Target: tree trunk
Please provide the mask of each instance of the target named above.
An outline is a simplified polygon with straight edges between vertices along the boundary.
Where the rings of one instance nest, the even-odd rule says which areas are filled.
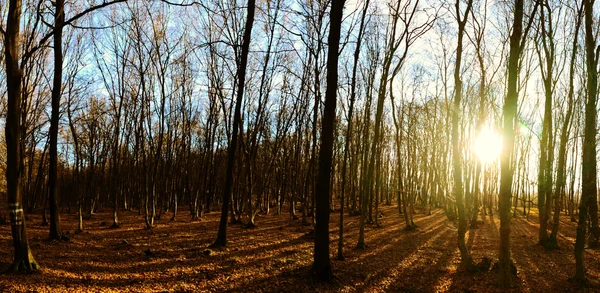
[[[522,47],[521,41],[523,30],[523,11],[524,1],[516,1],[514,9],[514,18],[512,32],[510,39],[510,48],[508,64],[508,79],[507,92],[504,103],[503,110],[503,149],[501,157],[501,172],[499,202],[500,232],[499,265],[499,285],[504,288],[510,287],[512,282],[510,247],[510,206],[511,192],[513,177],[513,171],[510,164],[513,153],[515,136],[514,129],[514,123],[516,114],[518,97],[517,86],[517,82],[519,74],[519,61]]]
[[[542,5],[540,15],[541,45],[542,45],[546,62],[545,66],[540,63],[540,67],[545,93],[545,101],[542,134],[540,145],[540,159],[538,175],[538,202],[540,223],[539,232],[539,244],[543,245],[547,245],[548,239],[547,227],[550,214],[552,189],[552,175],[554,153],[553,138],[552,110],[553,90],[554,85],[553,83],[554,47],[554,42],[552,32],[552,23],[551,18],[552,14],[549,5]],[[543,59],[539,48],[540,44],[536,41],[536,48],[541,61]],[[548,9],[548,22],[546,19],[545,9]],[[548,32],[546,29],[547,22],[549,26]]]
[[[467,228],[467,219],[465,213],[465,207],[463,201],[463,196],[462,159],[459,134],[459,112],[461,112],[460,106],[462,95],[462,81],[460,75],[463,46],[462,42],[466,23],[472,4],[472,0],[468,1],[462,20],[460,14],[460,0],[457,0],[455,5],[456,9],[456,15],[458,22],[458,41],[455,65],[454,76],[455,87],[454,94],[454,99],[452,119],[452,146],[453,168],[453,180],[454,178],[453,191],[456,199],[456,203],[458,211],[458,246],[461,256],[461,265],[466,269],[472,268],[472,259],[465,242],[465,236]]]
[[[60,102],[62,87],[63,58],[62,53],[62,32],[64,24],[64,0],[56,0],[55,5],[56,9],[55,13],[54,36],[54,73],[53,86],[51,95],[52,105],[50,129],[49,168],[48,182],[49,186],[50,220],[50,239],[60,240],[62,236],[59,211],[57,205],[57,167],[58,155],[57,151],[58,143],[58,132],[60,112]]]
[[[222,202],[222,207],[218,235],[211,247],[222,247],[227,245],[226,231],[227,229],[227,218],[233,182],[233,172],[235,161],[235,155],[237,148],[238,134],[238,130],[241,118],[241,106],[243,98],[246,70],[248,59],[248,55],[251,38],[251,33],[254,20],[255,8],[255,0],[248,0],[247,7],[247,15],[242,44],[240,63],[237,69],[238,71],[238,91],[235,106],[230,144],[228,148],[227,165]]]
[[[21,177],[21,166],[19,160],[21,153],[21,131],[20,122],[22,91],[21,82],[23,77],[21,68],[19,68],[20,32],[20,26],[22,2],[18,0],[10,0],[8,9],[6,30],[4,36],[4,47],[7,88],[7,112],[5,130],[5,134],[7,150],[7,164],[6,168],[7,194],[14,251],[14,258],[8,272],[26,272],[39,270],[39,266],[32,255],[28,241],[25,218],[22,202]]]
[[[329,223],[330,211],[329,206],[331,173],[332,165],[335,120],[336,114],[336,102],[338,75],[338,56],[344,0],[333,0],[330,15],[330,29],[328,41],[329,49],[327,63],[327,86],[325,99],[324,112],[322,123],[321,144],[319,156],[319,164],[316,193],[315,239],[313,275],[316,280],[328,282],[332,281],[333,276],[329,256]]]
[[[582,19],[581,14],[581,10],[579,7],[578,10],[577,17],[571,51],[571,57],[569,69],[569,86],[567,106],[567,110],[561,131],[559,146],[557,172],[554,215],[553,216],[553,224],[551,234],[548,241],[557,247],[557,234],[558,232],[561,207],[564,199],[566,198],[565,194],[566,180],[566,163],[568,135],[570,131],[573,111],[574,95],[575,63],[577,56],[577,43]]]
[[[585,109],[585,121],[582,163],[582,186],[579,210],[579,222],[577,228],[576,240],[574,250],[576,262],[576,267],[575,280],[583,284],[585,280],[584,251],[588,211],[589,210],[591,220],[592,228],[590,240],[592,240],[595,228],[597,228],[597,185],[596,138],[596,113],[597,79],[597,57],[595,56],[596,44],[593,29],[594,24],[593,13],[593,0],[584,0],[585,22],[585,44],[586,58],[587,80],[587,99]],[[596,204],[595,210],[591,207]],[[596,222],[596,226],[594,226],[594,218]]]
[[[367,155],[369,152],[368,147],[369,149],[368,139],[370,134],[369,129],[371,118],[372,90],[374,85],[375,71],[377,68],[378,58],[376,57],[371,59],[369,74],[366,87],[366,103],[364,111],[362,131],[362,152],[358,152],[357,156],[360,156],[361,168],[359,194],[358,198],[360,211],[359,230],[359,234],[356,248],[365,248],[364,235],[364,229],[367,210],[366,211],[367,204],[366,200],[367,172]]]
[[[345,139],[344,154],[342,166],[342,181],[340,203],[340,217],[339,234],[337,258],[340,260],[344,259],[343,253],[344,231],[344,203],[346,187],[346,180],[347,162],[350,150],[350,142],[352,138],[353,128],[353,114],[356,95],[356,77],[362,39],[365,21],[369,5],[369,0],[366,0],[361,17],[361,21],[357,38],[357,42],[353,57],[354,56],[351,83],[351,88],[350,103],[348,113],[348,121]]]

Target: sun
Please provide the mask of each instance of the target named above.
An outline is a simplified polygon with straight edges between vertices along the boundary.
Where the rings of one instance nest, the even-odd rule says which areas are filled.
[[[502,150],[502,140],[501,136],[492,129],[488,127],[483,127],[480,132],[479,135],[475,141],[473,147],[474,147],[474,151],[477,156],[483,164],[491,163],[498,158]]]

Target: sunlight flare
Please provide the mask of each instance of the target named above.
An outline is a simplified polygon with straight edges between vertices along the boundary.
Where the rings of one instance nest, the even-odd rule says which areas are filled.
[[[492,162],[498,158],[502,150],[502,139],[500,135],[492,129],[488,127],[486,127],[481,130],[479,135],[476,139],[474,143],[474,149],[475,153],[480,160],[483,164],[487,164]]]

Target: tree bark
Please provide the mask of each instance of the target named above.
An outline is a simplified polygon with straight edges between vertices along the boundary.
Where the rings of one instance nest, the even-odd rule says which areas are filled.
[[[460,75],[463,46],[462,42],[466,23],[472,6],[472,0],[468,0],[466,9],[462,19],[460,15],[460,0],[457,0],[455,5],[458,24],[458,40],[454,73],[454,81],[455,85],[454,94],[454,100],[452,116],[452,146],[453,168],[453,192],[456,199],[456,203],[458,211],[458,246],[461,256],[461,265],[466,269],[470,269],[472,265],[472,259],[465,242],[465,236],[467,228],[467,219],[465,213],[465,209],[463,197],[462,158],[459,134],[459,116],[462,93],[462,81]]]
[[[503,110],[503,149],[501,157],[501,172],[499,202],[500,232],[499,263],[499,285],[504,288],[511,287],[512,275],[510,265],[510,222],[511,218],[510,209],[511,190],[513,178],[513,170],[510,164],[513,153],[515,133],[514,132],[514,123],[517,107],[518,96],[517,87],[517,82],[519,74],[519,61],[521,53],[521,39],[523,31],[522,21],[523,21],[524,0],[516,0],[514,10],[514,18],[512,32],[510,39],[510,48],[508,64],[508,79],[507,92],[504,103]]]
[[[7,23],[4,38],[4,47],[7,88],[7,113],[5,129],[7,152],[7,165],[6,172],[8,205],[9,209],[14,251],[14,260],[8,272],[26,272],[39,270],[39,266],[32,255],[28,241],[24,211],[23,212],[21,182],[22,174],[19,159],[21,155],[21,131],[20,122],[22,91],[21,83],[23,76],[22,71],[19,66],[20,34],[20,25],[22,6],[22,0],[10,0],[7,18]]]
[[[573,114],[574,94],[575,62],[576,61],[578,48],[577,43],[579,36],[579,32],[582,20],[581,13],[582,8],[578,8],[577,14],[577,18],[571,50],[571,55],[569,69],[569,86],[568,93],[567,110],[561,130],[559,146],[557,170],[555,201],[552,230],[549,239],[552,243],[557,243],[557,236],[559,225],[559,218],[563,200],[567,197],[565,193],[566,185],[566,164],[568,135],[570,131],[572,118]]]
[[[596,139],[596,107],[597,85],[597,69],[596,44],[593,29],[594,24],[593,13],[593,4],[594,0],[584,0],[585,32],[586,67],[587,71],[587,99],[585,109],[585,123],[583,144],[582,169],[582,189],[579,210],[579,222],[577,228],[576,240],[574,250],[576,262],[576,271],[574,279],[581,283],[585,282],[584,250],[585,242],[588,211],[592,222],[592,235],[593,237],[594,221],[595,218],[597,229],[597,193],[596,188],[597,184]],[[592,207],[596,203],[595,212]]]
[[[354,62],[352,65],[352,77],[350,87],[351,87],[350,94],[350,105],[348,111],[348,128],[346,131],[346,137],[344,145],[344,156],[342,164],[342,184],[340,200],[340,233],[338,243],[338,252],[337,257],[340,261],[344,259],[344,199],[346,188],[346,174],[348,155],[350,152],[350,142],[352,139],[352,134],[354,107],[354,103],[356,100],[356,73],[358,69],[358,62],[360,55],[360,48],[362,41],[362,37],[365,25],[365,21],[369,7],[369,0],[366,0],[362,13],[360,21],[360,26],[358,30],[358,35],[356,38],[356,47],[354,50]]]
[[[321,143],[319,157],[319,164],[316,193],[315,238],[313,273],[313,277],[318,281],[331,282],[333,277],[329,254],[329,223],[330,211],[329,207],[330,189],[335,123],[338,74],[339,40],[340,42],[341,27],[344,4],[345,0],[333,0],[330,15],[330,30],[328,40],[328,44],[329,48],[327,62],[327,86],[325,98],[324,113],[322,122]]]
[[[237,96],[235,106],[230,144],[228,148],[227,157],[227,167],[225,177],[225,182],[223,191],[222,206],[219,228],[217,238],[211,247],[222,247],[227,245],[226,231],[227,229],[227,217],[232,189],[233,177],[233,171],[235,163],[235,155],[237,147],[238,135],[238,130],[241,118],[241,106],[243,98],[246,70],[248,59],[248,55],[251,38],[251,33],[254,20],[255,8],[255,0],[248,0],[247,5],[247,17],[243,37],[240,63],[237,69],[238,73],[238,79]]]
[[[57,204],[57,167],[58,155],[57,151],[58,143],[58,132],[60,112],[60,102],[62,87],[63,57],[62,48],[62,39],[64,22],[65,18],[64,13],[64,0],[56,0],[55,5],[54,44],[54,73],[53,86],[51,96],[51,121],[50,125],[49,172],[48,176],[50,212],[50,239],[60,240],[62,236],[60,217]]]
[[[548,236],[547,227],[550,214],[552,195],[552,173],[554,156],[552,111],[553,91],[554,85],[553,78],[553,74],[555,55],[555,50],[552,26],[552,12],[548,3],[544,3],[541,7],[540,14],[540,25],[541,43],[536,41],[536,47],[540,61],[542,58],[540,44],[543,50],[545,59],[545,64],[540,64],[540,70],[544,87],[545,101],[542,134],[540,145],[540,160],[538,174],[538,200],[540,224],[539,231],[539,244],[546,246],[548,243]],[[546,9],[548,11],[546,16]]]

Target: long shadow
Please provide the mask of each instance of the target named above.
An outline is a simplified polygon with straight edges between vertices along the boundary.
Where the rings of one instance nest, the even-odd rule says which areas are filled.
[[[324,290],[337,291],[336,287],[325,285],[315,285],[306,281],[311,261],[311,252],[312,238],[306,236],[302,233],[285,242],[277,242],[263,245],[261,237],[269,236],[273,238],[273,228],[267,233],[257,233],[255,241],[247,239],[241,241],[260,246],[247,249],[236,245],[237,250],[216,251],[209,256],[204,256],[201,249],[193,242],[205,241],[206,236],[195,240],[179,232],[173,233],[167,238],[161,227],[157,227],[153,233],[139,230],[131,230],[126,232],[140,245],[133,247],[121,244],[114,238],[106,242],[100,233],[94,231],[77,239],[76,244],[69,248],[57,249],[58,254],[68,254],[68,261],[75,264],[67,267],[64,263],[48,263],[45,276],[33,280],[54,288],[72,285],[94,290],[123,286],[140,289],[145,281],[171,283],[183,280],[187,283],[196,285],[198,290],[237,291],[245,291],[249,288],[265,288],[264,291],[277,292],[276,286],[271,289],[260,285],[272,279],[283,284],[292,284],[300,291],[310,292]],[[346,262],[333,261],[334,271],[339,271],[338,285],[364,288],[376,280],[388,277],[388,270],[401,262],[422,266],[420,255],[425,254],[440,254],[434,246],[446,244],[430,240],[445,238],[450,228],[442,224],[445,219],[439,213],[432,216],[416,216],[415,220],[421,229],[413,232],[403,232],[400,219],[392,216],[382,221],[383,228],[367,228],[367,241],[370,245],[367,251],[377,252],[369,255],[361,251],[349,251],[350,259]],[[352,266],[360,266],[377,274],[364,275],[363,284],[356,284],[354,276],[345,273],[357,271]],[[100,258],[103,254],[120,252],[124,262],[114,266]],[[140,242],[152,238],[155,257],[147,258],[140,251],[150,246]],[[174,276],[171,271],[181,268],[201,268]],[[240,237],[238,229],[232,229],[231,238]],[[89,255],[88,247],[95,247],[94,256]],[[290,231],[286,229],[281,232],[289,237]],[[176,228],[191,226],[177,223]],[[195,229],[200,232],[210,225]],[[446,263],[445,258],[439,258],[440,262]],[[141,273],[149,273],[149,276],[137,275]],[[185,258],[177,258],[182,253]],[[421,244],[430,242],[425,247]],[[332,240],[332,248],[336,244]],[[356,235],[355,231],[349,235]]]
[[[194,292],[198,290],[182,289],[177,288],[180,284],[184,284],[188,287],[194,287],[203,291],[211,289],[202,287],[202,282],[210,281],[211,278],[215,278],[218,274],[207,275],[201,271],[196,271],[189,273],[183,273],[175,275],[152,275],[148,274],[137,277],[111,278],[98,278],[87,275],[83,275],[80,277],[51,275],[47,274],[40,274],[43,278],[43,282],[37,283],[43,290],[54,291],[64,291],[69,292],[74,290],[68,288],[73,288],[79,286],[86,288],[86,291],[100,292],[111,291],[121,291],[125,289],[132,292]],[[14,282],[30,282],[32,278],[25,275],[14,278]],[[148,281],[152,281],[153,287],[146,285]]]
[[[416,239],[419,238],[427,241],[438,234],[443,230],[446,229],[445,225],[441,225],[443,219],[430,224],[426,226],[418,222],[423,227],[413,231],[407,231],[396,227],[391,230],[386,231],[373,235],[377,237],[367,243],[367,248],[363,251],[353,260],[349,263],[364,261],[362,260],[373,255],[381,254],[388,248],[409,248],[405,246],[412,238]],[[411,245],[417,246],[419,243],[411,243]],[[380,236],[385,235],[385,238]],[[409,249],[405,250],[409,252]]]
[[[558,240],[559,249],[550,251],[545,250],[542,245],[538,244],[539,225],[536,225],[538,216],[534,216],[528,221],[524,219],[520,219],[514,220],[511,226],[514,232],[511,235],[513,258],[518,270],[523,283],[523,287],[532,288],[539,292],[574,292],[578,291],[577,286],[567,280],[574,272],[575,265],[572,253],[573,246],[573,242],[563,235],[559,234]],[[595,259],[591,260],[592,263],[588,262],[588,254],[586,250],[586,260],[588,268],[598,268],[597,261],[594,266]],[[590,284],[593,291],[598,289],[596,281],[592,280]]]
[[[450,227],[443,225],[439,225],[426,233],[418,234],[397,230],[390,232],[390,239],[394,239],[380,249],[374,248],[374,252],[367,255],[361,255],[350,261],[345,263],[349,266],[354,266],[360,268],[349,273],[348,279],[353,280],[359,280],[359,283],[348,284],[359,292],[365,291],[369,291],[374,284],[381,284],[375,286],[380,287],[384,284],[388,286],[397,279],[404,281],[402,274],[409,267],[427,261],[427,255],[432,253],[437,254],[439,250],[447,250],[447,246],[440,247],[434,244],[441,241],[443,243],[439,245],[445,245],[441,239],[452,233]],[[440,258],[437,261],[445,264],[445,259]],[[419,274],[418,269],[414,273]],[[359,271],[358,276],[356,271]]]
[[[308,265],[303,265],[290,270],[286,270],[273,276],[263,277],[254,277],[250,279],[242,280],[238,281],[232,288],[213,288],[217,291],[224,292],[248,292],[248,288],[261,288],[261,292],[289,292],[281,288],[289,288],[290,284],[294,287],[294,292],[315,292],[328,291],[333,292],[338,290],[339,288],[335,281],[330,284],[323,284],[315,283],[312,279],[311,272],[312,266]]]
[[[447,268],[455,257],[455,253],[456,249],[453,235],[454,231],[450,229],[444,229],[427,242],[427,246],[421,248],[413,253],[418,254],[417,259],[411,259],[410,255],[399,263],[397,272],[392,276],[388,276],[382,285],[383,291],[400,292],[434,292],[438,291],[439,283],[430,282],[436,279],[431,276],[446,273]]]
[[[259,263],[265,259],[260,254],[267,254],[272,251],[284,251],[289,247],[297,247],[302,244],[310,245],[311,240],[303,235],[290,240],[270,245],[260,246],[254,249],[248,250],[241,250],[215,251],[208,255],[204,254],[205,250],[197,247],[183,248],[173,251],[165,251],[170,247],[165,247],[151,251],[154,256],[150,257],[144,255],[141,247],[134,247],[122,245],[117,245],[112,253],[120,251],[123,257],[128,265],[119,264],[118,266],[112,266],[108,263],[103,264],[97,261],[90,261],[84,254],[80,255],[71,255],[69,258],[72,262],[77,263],[78,271],[88,273],[101,273],[109,271],[112,273],[134,273],[138,271],[145,271],[160,270],[172,262],[174,266],[184,265],[188,262],[199,262],[219,264],[223,272],[227,273],[235,269],[236,266],[243,265],[251,265],[255,262]],[[48,267],[54,269],[65,269],[59,264],[49,263]],[[252,261],[246,262],[242,260],[247,258]],[[227,260],[232,259],[237,260],[232,262]],[[107,251],[103,253],[111,253],[111,251]]]

